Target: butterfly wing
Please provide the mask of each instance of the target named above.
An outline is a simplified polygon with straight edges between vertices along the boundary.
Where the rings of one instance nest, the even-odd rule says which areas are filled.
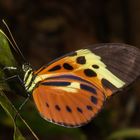
[[[89,49],[83,49],[69,54],[58,59],[36,71],[35,74],[40,77],[41,80],[38,82],[36,87],[33,91],[33,97],[35,101],[37,107],[41,115],[46,119],[58,124],[69,127],[73,127],[80,126],[87,123],[89,121],[98,113],[102,106],[105,98],[122,89],[123,87],[128,85],[138,77],[140,73],[140,65],[139,67],[140,59],[140,52],[137,48],[129,46],[122,44],[101,44],[99,45],[93,46]],[[133,71],[137,68],[137,72]]]
[[[105,99],[105,97],[103,93],[99,90],[92,84],[83,81],[71,79],[66,76],[65,78],[56,78],[48,80],[45,80],[39,83],[38,87],[34,89],[33,96],[34,100],[39,111],[42,117],[50,121],[63,126],[70,127],[78,127],[87,123],[88,122],[98,113],[102,106]],[[74,79],[77,76],[73,76]]]

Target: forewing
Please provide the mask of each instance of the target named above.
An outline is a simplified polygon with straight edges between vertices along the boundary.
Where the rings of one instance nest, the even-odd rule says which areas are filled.
[[[36,74],[41,75],[46,74],[50,74],[50,77],[68,74],[74,74],[80,77],[89,81],[102,90],[104,90],[104,92],[106,96],[107,97],[120,90],[124,87],[127,86],[133,82],[140,74],[140,51],[138,48],[124,44],[116,44],[111,43],[107,44],[99,44],[91,46],[87,49],[83,49],[73,52],[62,57],[52,62],[48,65],[43,67],[36,72]]]

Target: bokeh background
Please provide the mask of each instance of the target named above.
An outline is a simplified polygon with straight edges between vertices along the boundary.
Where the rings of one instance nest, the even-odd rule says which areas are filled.
[[[0,24],[3,29],[4,27],[2,24],[1,20],[5,19],[9,26],[15,38],[17,43],[25,56],[35,69],[68,52],[82,48],[95,43],[112,42],[121,42],[136,46],[140,48],[140,0],[65,0],[39,0],[41,1],[33,0],[0,0]],[[29,102],[25,105],[20,113],[41,140],[105,140],[116,131],[127,128],[140,128],[140,79],[125,93],[115,95],[108,100],[100,114],[90,123],[80,128],[73,129],[69,129],[54,125],[43,120],[39,115],[32,101]],[[5,140],[12,140],[13,128],[9,118],[1,108],[0,111],[0,139]],[[25,98],[18,95],[15,91],[10,97],[10,99],[17,108],[23,102]],[[19,127],[26,138],[30,140],[34,139],[32,135],[25,126],[19,123]],[[129,140],[134,140],[134,138],[129,138]]]

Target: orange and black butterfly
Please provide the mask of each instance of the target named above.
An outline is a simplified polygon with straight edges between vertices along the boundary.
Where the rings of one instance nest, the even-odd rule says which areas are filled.
[[[124,44],[120,44],[111,43],[107,44],[100,44],[94,45],[89,48],[76,51],[68,54],[62,57],[57,59],[50,63],[42,67],[38,70],[33,70],[31,66],[27,63],[22,64],[22,69],[24,73],[24,78],[23,80],[26,91],[31,95],[32,95],[37,108],[40,114],[44,119],[59,125],[67,127],[78,127],[86,124],[93,119],[102,108],[104,103],[108,97],[126,87],[130,84],[137,79],[140,74],[140,49]]]
[[[29,65],[23,63],[23,71],[25,72],[24,79],[24,84],[27,91],[28,92],[33,95],[33,99],[40,114],[44,119],[57,124],[68,127],[78,127],[90,122],[101,109],[106,99],[113,94],[120,91],[134,81],[140,74],[140,50],[134,47],[122,44],[100,44],[98,45],[94,45],[88,49],[83,49],[73,52],[55,60],[49,64],[42,67],[36,71],[32,69]]]

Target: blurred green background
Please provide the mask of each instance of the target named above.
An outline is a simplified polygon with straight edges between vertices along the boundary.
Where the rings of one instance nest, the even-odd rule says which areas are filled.
[[[68,52],[82,48],[95,43],[112,42],[121,42],[136,46],[140,48],[140,0],[65,0],[39,0],[41,1],[33,0],[0,0],[0,28],[5,29],[1,20],[5,19],[9,26],[15,38],[17,43],[25,56],[35,69]],[[140,130],[139,129],[132,132],[128,131],[128,128],[140,128],[140,79],[125,93],[115,95],[108,100],[100,114],[90,123],[80,128],[73,129],[69,129],[54,125],[43,120],[39,115],[34,105],[33,101],[30,101],[25,105],[20,113],[40,139],[41,140],[108,140],[110,136],[114,135],[116,131],[121,132],[117,136],[117,140],[129,139],[130,140],[135,140],[136,134],[140,134]],[[10,119],[0,107],[0,140],[13,140],[13,126]],[[26,99],[22,97],[15,91],[6,94],[12,102],[17,107]],[[21,131],[28,140],[34,139],[30,132],[23,124],[19,122],[18,125]],[[126,130],[126,135],[132,134],[132,136],[128,136],[128,138],[122,138],[121,134]],[[137,139],[140,139],[139,135]]]

